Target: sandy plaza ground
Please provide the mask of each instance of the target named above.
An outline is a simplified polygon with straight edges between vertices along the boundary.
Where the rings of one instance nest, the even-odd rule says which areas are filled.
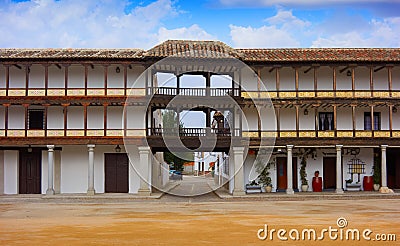
[[[341,244],[352,245],[398,245],[400,240],[400,208],[398,199],[316,200],[309,199],[302,201],[234,200],[236,199],[222,200],[211,193],[197,198],[188,198],[165,195],[160,199],[136,199],[126,202],[115,201],[102,202],[95,199],[89,200],[41,199],[9,201],[2,200],[0,204],[0,229],[2,234],[0,240],[0,245],[151,245],[265,245],[273,243],[279,245],[337,245]],[[336,233],[337,239],[329,239],[329,233],[325,232],[323,240],[318,240],[321,231],[330,227],[339,229],[338,218],[345,219],[347,224],[342,229],[358,229],[362,234],[365,229],[370,229],[369,242],[361,236],[360,240],[345,240],[345,230],[340,241],[340,230]],[[302,240],[302,229],[314,229],[317,233],[317,240]],[[375,238],[376,234],[395,234],[397,241],[377,242]],[[286,241],[280,240],[275,232],[270,239],[271,229],[286,230]],[[263,237],[266,224],[268,229],[268,237],[264,240],[260,240],[257,235]],[[289,230],[296,239],[295,229],[300,232],[299,240],[290,239]]]

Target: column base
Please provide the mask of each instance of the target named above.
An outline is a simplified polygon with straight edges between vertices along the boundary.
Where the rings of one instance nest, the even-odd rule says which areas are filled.
[[[88,196],[92,196],[95,195],[95,190],[94,189],[92,190],[87,190],[87,194]]]
[[[139,189],[137,194],[140,196],[151,196],[151,191],[148,189]]]
[[[245,191],[241,190],[234,190],[232,193],[233,196],[245,196],[246,195]]]
[[[47,189],[46,191],[46,195],[54,195],[55,193],[54,189]]]
[[[335,193],[339,194],[343,194],[344,192],[344,190],[342,189],[337,189],[336,188]]]
[[[293,195],[294,194],[294,190],[292,189],[286,189],[286,194]]]

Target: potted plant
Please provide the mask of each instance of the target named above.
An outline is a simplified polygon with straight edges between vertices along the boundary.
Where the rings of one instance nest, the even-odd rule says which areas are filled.
[[[269,169],[270,171],[270,167],[273,162],[268,162],[267,165],[264,166],[262,160],[259,160],[256,165],[257,165],[257,171],[259,174],[258,179],[260,183],[261,184],[263,185],[266,192],[268,193],[272,191],[272,178],[271,180]]]
[[[315,159],[317,155],[316,153],[317,153],[315,148],[303,148],[299,150],[298,156],[299,156],[301,160],[300,167],[300,176],[302,187],[301,185],[301,189],[304,193],[305,192],[308,190],[308,183],[306,170],[307,164],[307,159],[310,155],[313,159]]]
[[[381,179],[381,168],[379,164],[379,155],[374,155],[373,175],[373,187],[375,191],[378,191],[380,187]]]

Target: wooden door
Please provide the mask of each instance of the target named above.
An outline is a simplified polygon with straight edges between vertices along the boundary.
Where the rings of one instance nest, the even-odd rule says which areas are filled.
[[[124,153],[105,153],[105,193],[127,193],[128,191],[129,163],[128,156]]]
[[[287,188],[287,158],[285,157],[276,157],[277,163],[276,162],[277,167],[277,188],[279,191],[288,189]],[[298,184],[297,186],[298,181],[297,174],[297,158],[293,157],[292,161],[293,179],[293,189],[298,189]]]
[[[19,151],[19,194],[41,194],[41,150],[33,149],[31,153],[24,149]]]
[[[400,153],[395,149],[388,149],[387,152],[387,184],[389,188],[398,189],[400,189]]]
[[[324,189],[336,189],[336,157],[324,157],[323,160],[323,179]]]

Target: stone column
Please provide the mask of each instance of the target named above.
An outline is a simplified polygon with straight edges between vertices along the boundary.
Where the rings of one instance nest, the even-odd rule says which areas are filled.
[[[55,194],[54,185],[54,145],[47,145],[48,151],[48,187],[46,191],[46,195],[53,195]]]
[[[94,183],[94,151],[95,145],[93,144],[89,144],[88,146],[87,144],[88,150],[88,186],[87,195],[93,195],[95,194]]]
[[[342,177],[342,155],[341,150],[343,146],[344,145],[336,145],[336,193],[344,193],[342,185],[343,184]]]
[[[0,195],[4,194],[4,150],[0,150]]]
[[[389,145],[381,145],[381,179],[382,187],[387,187],[387,171],[386,154],[386,150],[388,146]]]
[[[293,145],[287,145],[287,186],[286,193],[289,194],[294,194],[293,185],[293,170],[292,155]]]
[[[244,147],[233,147],[232,150],[234,157],[234,183],[233,196],[240,196],[245,195],[244,186],[244,167],[243,169],[244,161],[243,157],[244,153]]]
[[[139,153],[140,168],[139,172],[140,180],[140,186],[138,191],[138,195],[145,196],[150,196],[151,194],[151,155],[151,151],[150,147],[144,146],[140,146],[142,147],[138,147]]]

